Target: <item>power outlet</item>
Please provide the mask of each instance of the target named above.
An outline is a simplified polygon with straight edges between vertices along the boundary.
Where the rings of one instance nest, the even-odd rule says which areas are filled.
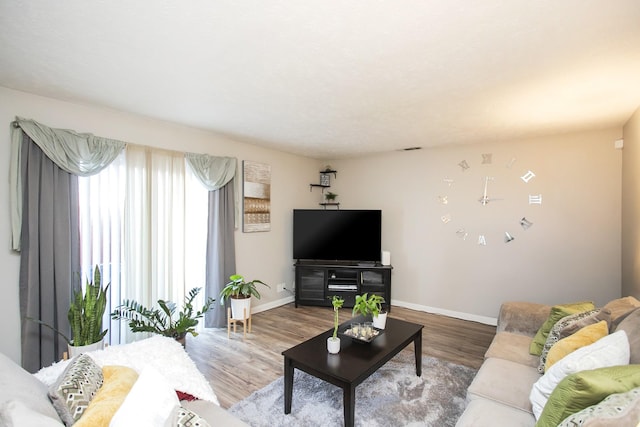
[[[277,292],[280,293],[285,291],[286,289],[285,290],[286,283],[281,283],[277,284]]]

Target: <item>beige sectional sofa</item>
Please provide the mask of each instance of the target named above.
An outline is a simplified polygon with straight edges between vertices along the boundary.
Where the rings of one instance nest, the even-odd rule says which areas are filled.
[[[467,406],[456,427],[501,427],[530,427],[536,424],[530,399],[532,387],[543,376],[538,370],[540,356],[531,355],[529,351],[532,339],[548,318],[552,307],[548,305],[523,302],[507,302],[501,307],[498,319],[497,333],[485,355],[485,360],[467,391]],[[610,315],[610,332],[617,330],[625,330],[630,344],[630,364],[640,364],[640,305],[640,301],[632,297],[626,297],[612,301],[603,307]],[[640,398],[633,403],[632,409],[627,408],[624,421],[614,420],[612,424],[592,422],[588,425],[598,426],[613,425],[622,426],[626,424],[635,426],[640,419]]]

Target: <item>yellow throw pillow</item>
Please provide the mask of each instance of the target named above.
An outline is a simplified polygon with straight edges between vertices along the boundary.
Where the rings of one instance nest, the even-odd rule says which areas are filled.
[[[585,327],[579,330],[574,334],[560,340],[552,346],[547,355],[545,367],[545,372],[554,364],[572,352],[582,347],[592,344],[608,334],[608,323],[604,320]]]
[[[108,427],[113,416],[119,408],[136,381],[138,377],[136,371],[128,367],[122,366],[105,366],[102,368],[104,380],[103,384],[91,401],[89,405],[80,418],[74,425],[74,427],[99,427],[103,426]]]
[[[537,332],[530,345],[530,354],[540,356],[549,333],[556,322],[569,315],[581,312],[595,309],[594,303],[587,301],[558,305],[553,306],[547,319]]]

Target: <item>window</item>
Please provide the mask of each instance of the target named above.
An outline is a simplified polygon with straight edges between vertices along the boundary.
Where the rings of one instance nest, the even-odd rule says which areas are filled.
[[[137,334],[130,333],[127,322],[111,320],[109,315],[117,305],[126,299],[132,299],[148,307],[155,306],[158,299],[174,300],[180,308],[186,294],[192,287],[205,287],[205,263],[208,207],[207,191],[187,165],[182,153],[129,145],[114,162],[97,175],[79,179],[80,246],[83,282],[91,276],[95,265],[102,267],[103,286],[110,283],[104,326],[109,329],[106,340],[113,344],[131,342]],[[201,306],[204,300],[204,292],[200,292],[197,304]]]

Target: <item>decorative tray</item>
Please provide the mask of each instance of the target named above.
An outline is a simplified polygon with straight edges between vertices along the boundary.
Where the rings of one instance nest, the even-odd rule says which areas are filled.
[[[340,335],[351,339],[357,342],[364,343],[369,343],[382,334],[383,330],[373,327],[372,326],[370,332],[365,332],[363,326],[359,326],[352,328],[352,325],[346,325],[339,328],[338,333]]]

